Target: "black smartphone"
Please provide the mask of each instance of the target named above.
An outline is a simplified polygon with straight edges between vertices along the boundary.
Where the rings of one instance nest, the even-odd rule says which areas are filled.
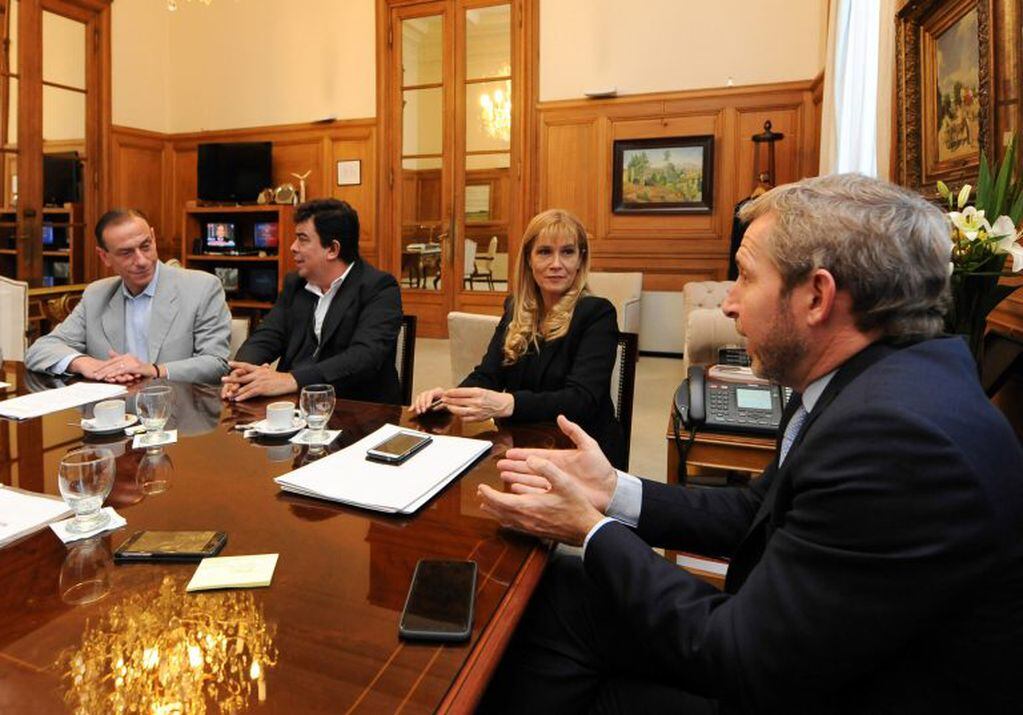
[[[396,465],[404,462],[417,452],[427,446],[434,439],[428,435],[402,431],[395,434],[366,451],[366,459]]]
[[[406,639],[437,641],[463,641],[469,638],[472,630],[477,571],[477,564],[473,561],[441,560],[422,559],[417,563],[399,625],[399,635]]]
[[[214,556],[221,551],[227,540],[227,533],[214,531],[147,531],[136,531],[114,551],[114,562],[151,561],[198,561],[204,558]]]

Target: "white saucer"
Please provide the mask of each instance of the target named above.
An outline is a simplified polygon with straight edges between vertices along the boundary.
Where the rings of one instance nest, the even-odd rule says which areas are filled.
[[[133,414],[125,414],[123,421],[119,425],[105,426],[101,427],[96,424],[95,419],[81,419],[80,426],[84,431],[95,434],[109,434],[124,430],[124,429],[133,425],[138,421],[138,417]]]
[[[294,416],[291,426],[280,428],[271,427],[265,419],[249,424],[248,429],[256,432],[261,435],[268,436],[286,436],[294,434],[306,427],[306,420],[298,416]]]

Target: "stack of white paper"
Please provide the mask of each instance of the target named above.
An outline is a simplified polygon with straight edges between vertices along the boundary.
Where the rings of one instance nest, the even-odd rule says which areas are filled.
[[[383,464],[366,460],[366,451],[399,431],[416,432],[388,423],[356,443],[338,452],[274,479],[286,491],[330,500],[384,512],[408,514],[414,512],[491,448],[490,441],[432,434],[433,442],[400,465]]]
[[[114,384],[80,382],[66,387],[52,389],[17,397],[0,402],[0,416],[21,420],[36,417],[93,402],[109,399],[127,392],[125,386]]]
[[[68,516],[72,512],[61,499],[46,495],[34,493],[0,485],[0,548],[45,526],[50,522]]]

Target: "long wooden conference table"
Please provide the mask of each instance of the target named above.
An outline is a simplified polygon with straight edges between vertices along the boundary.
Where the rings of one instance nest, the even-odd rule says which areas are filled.
[[[419,424],[399,407],[339,400],[329,428],[344,430],[331,449],[347,446],[389,421],[431,431],[490,439],[495,445],[489,454],[411,517],[385,515],[282,492],[271,479],[319,456],[289,443],[246,439],[232,427],[262,417],[267,400],[241,405],[223,404],[215,388],[175,383],[175,416],[167,428],[178,428],[178,442],[154,453],[132,450],[128,437],[93,437],[82,432],[78,421],[91,413],[90,405],[16,423],[0,418],[0,483],[33,491],[58,495],[57,466],[64,453],[84,443],[104,443],[118,454],[116,483],[106,503],[127,519],[126,528],[66,547],[47,527],[0,550],[0,712],[137,712],[222,711],[372,713],[468,712],[474,708],[542,572],[548,552],[541,542],[503,530],[478,508],[477,485],[500,485],[495,462],[508,446],[563,446],[553,428],[542,426],[469,426],[447,415]],[[195,564],[112,564],[111,552],[138,529],[226,531],[229,537],[221,556],[280,553],[272,584],[266,588],[185,594]],[[415,564],[419,558],[474,559],[479,568],[474,629],[469,643],[442,645],[404,642],[398,638],[398,622]],[[26,372],[20,363],[7,362],[5,380],[15,385],[3,398],[56,386],[46,377]],[[73,603],[84,593],[99,600],[85,604]]]

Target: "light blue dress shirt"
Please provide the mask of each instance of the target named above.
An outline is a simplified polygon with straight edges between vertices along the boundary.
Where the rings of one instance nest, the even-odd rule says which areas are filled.
[[[126,353],[133,355],[144,363],[150,363],[148,343],[151,311],[160,273],[160,265],[157,261],[152,280],[138,295],[132,296],[122,281],[121,289],[125,304],[125,319]],[[51,369],[57,374],[64,374],[71,362],[83,354],[78,353],[65,357]],[[108,356],[103,356],[98,359],[107,359]]]

